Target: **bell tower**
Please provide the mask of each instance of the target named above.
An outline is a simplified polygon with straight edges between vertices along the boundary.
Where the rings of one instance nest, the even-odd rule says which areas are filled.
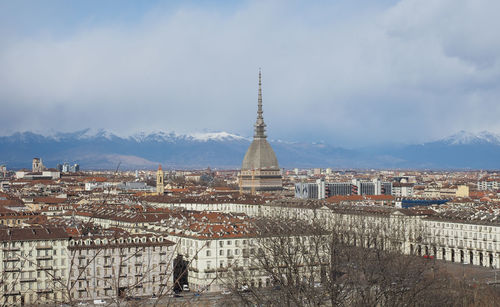
[[[157,175],[156,186],[157,195],[163,195],[164,193],[164,173],[160,164],[157,171]]]

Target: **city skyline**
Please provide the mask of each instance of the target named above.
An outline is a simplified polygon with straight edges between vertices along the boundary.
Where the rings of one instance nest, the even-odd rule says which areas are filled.
[[[206,131],[223,131],[251,137],[256,91],[255,73],[262,67],[267,121],[272,124],[270,138],[297,141],[322,141],[343,146],[363,146],[384,142],[417,143],[442,138],[463,130],[500,132],[498,99],[500,95],[498,50],[500,43],[493,30],[498,22],[494,15],[496,3],[488,1],[444,1],[423,3],[416,1],[351,2],[345,1],[318,4],[278,2],[239,2],[230,6],[220,2],[209,4],[196,2],[152,3],[115,2],[99,5],[95,2],[75,5],[57,1],[42,4],[29,1],[1,2],[0,71],[1,136],[18,131],[65,132],[91,128],[100,128],[124,134],[157,130],[191,133]]]

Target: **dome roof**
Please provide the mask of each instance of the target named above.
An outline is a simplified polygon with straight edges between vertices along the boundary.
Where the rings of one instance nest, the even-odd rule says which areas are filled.
[[[261,73],[259,69],[258,105],[257,118],[255,125],[254,124],[255,130],[254,138],[244,157],[242,165],[242,170],[267,169],[271,169],[275,170],[279,169],[278,162],[274,151],[266,139],[265,129],[266,125],[263,118],[262,102]]]
[[[263,169],[279,169],[278,162],[274,151],[270,145],[265,138],[254,138],[244,157],[242,165],[242,170]]]

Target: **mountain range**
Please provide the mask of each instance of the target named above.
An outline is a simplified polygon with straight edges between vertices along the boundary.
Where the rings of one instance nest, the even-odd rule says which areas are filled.
[[[143,132],[128,136],[118,136],[105,130],[86,129],[74,132],[46,135],[30,132],[18,132],[8,136],[0,136],[0,164],[5,164],[9,169],[30,168],[32,157],[41,157],[46,166],[52,167],[61,162],[79,163],[82,169],[115,169],[119,164],[121,169],[154,169],[161,163],[165,169],[176,168],[239,168],[244,155],[252,139],[227,132],[219,132],[184,134],[160,131],[147,133]],[[421,144],[372,146],[356,149],[348,149],[325,143],[290,142],[278,140],[270,140],[281,167],[288,168],[330,167],[337,169],[500,169],[500,135],[488,132],[473,133],[461,131],[449,137]]]

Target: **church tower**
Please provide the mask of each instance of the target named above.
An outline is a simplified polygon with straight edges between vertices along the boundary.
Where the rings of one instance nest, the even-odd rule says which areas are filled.
[[[41,158],[33,158],[32,163],[32,171],[35,172],[43,172],[45,168],[44,167]]]
[[[257,192],[270,191],[277,191],[282,190],[282,177],[276,156],[273,149],[267,141],[267,137],[265,133],[266,124],[264,124],[262,102],[262,90],[261,73],[259,69],[258,98],[258,107],[253,140],[244,157],[240,175],[240,192],[256,194]]]
[[[164,173],[163,173],[161,165],[159,165],[159,167],[157,171],[156,190],[158,195],[163,195],[164,193]]]

